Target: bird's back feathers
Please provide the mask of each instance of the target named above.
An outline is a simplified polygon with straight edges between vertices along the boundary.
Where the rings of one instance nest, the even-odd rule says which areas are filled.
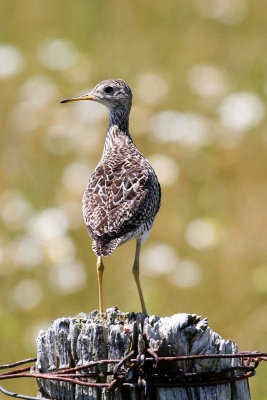
[[[104,155],[92,175],[89,182],[83,197],[83,213],[85,222],[89,233],[93,240],[93,249],[96,255],[107,255],[111,254],[129,232],[135,232],[139,226],[149,221],[153,220],[160,206],[160,187],[155,172],[147,160],[139,152],[129,136],[121,135],[117,140],[113,140],[112,145],[108,154]]]

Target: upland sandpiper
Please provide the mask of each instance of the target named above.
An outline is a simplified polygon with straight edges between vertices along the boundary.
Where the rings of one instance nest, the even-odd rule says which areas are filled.
[[[130,87],[121,79],[110,79],[101,82],[91,91],[87,94],[62,100],[61,103],[80,100],[92,100],[105,105],[109,110],[109,125],[105,141],[102,157],[91,177],[85,191],[82,202],[83,208],[83,217],[89,233],[93,240],[93,250],[97,257],[97,269],[99,292],[99,306],[101,313],[103,309],[103,294],[102,285],[104,266],[102,256],[108,256],[120,245],[131,239],[136,239],[136,249],[133,267],[132,271],[135,279],[139,294],[142,308],[142,312],[146,313],[146,309],[139,278],[139,258],[141,245],[148,237],[155,217],[160,207],[161,189],[155,172],[146,158],[139,152],[132,139],[129,132],[129,117],[132,101],[132,93]]]

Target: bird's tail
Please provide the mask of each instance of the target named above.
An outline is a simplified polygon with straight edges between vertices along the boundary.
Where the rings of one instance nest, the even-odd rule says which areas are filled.
[[[109,241],[106,241],[101,238],[97,240],[93,240],[92,247],[94,252],[96,256],[109,256],[117,247],[120,243],[121,242],[121,238],[117,238]]]

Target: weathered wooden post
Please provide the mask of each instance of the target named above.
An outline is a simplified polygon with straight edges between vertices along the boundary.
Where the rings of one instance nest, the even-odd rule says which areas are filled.
[[[62,318],[55,320],[47,331],[41,331],[37,339],[37,357],[36,370],[43,373],[55,371],[66,368],[82,366],[93,361],[111,359],[122,359],[134,349],[136,355],[143,354],[149,349],[150,353],[157,358],[153,351],[160,357],[188,356],[206,354],[236,354],[238,350],[237,345],[230,340],[226,341],[208,327],[207,321],[194,314],[176,314],[170,317],[161,318],[140,313],[123,313],[113,307],[104,313],[94,311],[89,314],[79,314],[73,318]],[[241,365],[239,358],[217,359],[189,359],[172,362],[160,361],[157,369],[161,374],[162,380],[161,384],[149,385],[146,393],[145,380],[139,377],[139,384],[133,382],[133,369],[126,363],[120,367],[121,374],[124,374],[124,382],[129,382],[119,386],[114,390],[107,392],[105,387],[93,387],[83,386],[69,382],[38,379],[40,390],[38,398],[50,398],[63,400],[132,400],[142,398],[153,400],[250,400],[249,388],[247,379],[235,381],[230,379],[228,383],[205,386],[194,385],[186,387],[179,387],[166,382],[164,376],[173,376],[173,382],[180,383],[177,374],[182,376],[181,371],[192,374],[197,373],[203,378],[205,372],[218,371],[230,367]],[[108,374],[116,364],[100,363],[89,369],[83,370],[77,369],[71,372],[78,376],[89,372],[97,374],[86,378],[87,382],[109,383],[115,378]],[[151,377],[156,369],[152,366],[154,362],[150,361],[148,371]],[[146,360],[141,357],[139,359],[145,371]],[[236,373],[230,368],[229,373],[225,375],[231,378]],[[241,368],[239,374],[243,372]]]

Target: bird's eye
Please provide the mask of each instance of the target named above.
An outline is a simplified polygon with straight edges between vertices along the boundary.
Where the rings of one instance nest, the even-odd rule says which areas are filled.
[[[113,92],[113,88],[110,86],[109,86],[105,88],[104,91],[104,92],[109,94]]]

